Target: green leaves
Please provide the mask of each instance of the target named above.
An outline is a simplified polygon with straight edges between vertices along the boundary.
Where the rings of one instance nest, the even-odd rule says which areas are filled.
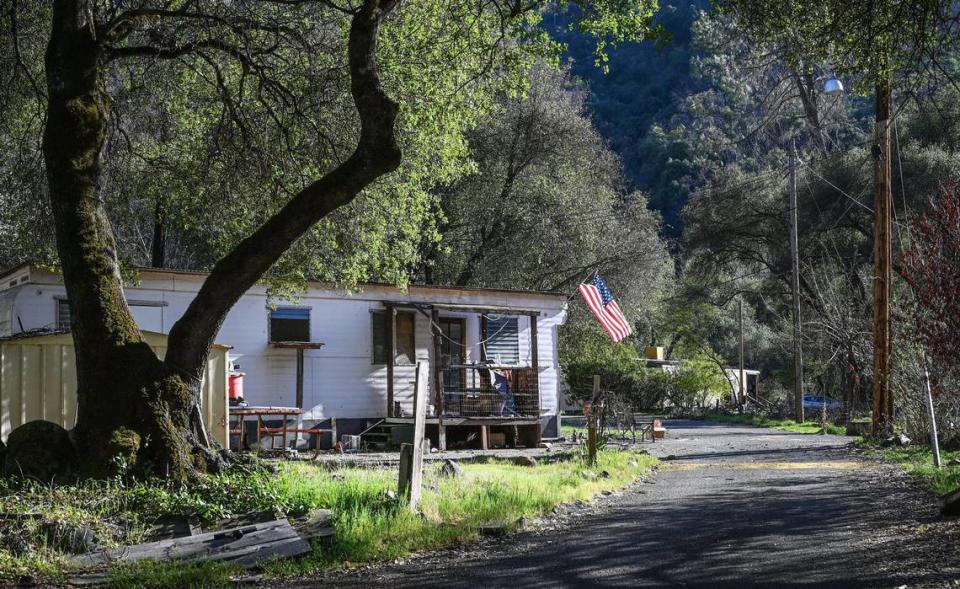
[[[281,208],[299,190],[331,170],[352,152],[359,130],[345,61],[349,16],[323,2],[222,4],[197,2],[197,18],[159,17],[136,21],[112,37],[103,61],[112,122],[103,159],[102,192],[126,265],[148,265],[156,222],[167,236],[167,265],[205,270]],[[542,27],[547,1],[514,5],[476,0],[426,0],[401,3],[381,27],[378,58],[384,88],[401,106],[396,132],[405,157],[399,170],[369,187],[360,198],[316,225],[275,265],[270,278],[276,295],[295,293],[307,279],[329,280],[351,287],[369,278],[403,283],[424,253],[439,242],[437,192],[478,170],[467,136],[494,115],[496,97],[522,97],[528,93],[528,75],[535,62],[557,63],[560,47]],[[22,179],[15,190],[1,194],[0,241],[32,257],[50,245],[52,232],[29,232],[26,227],[47,213],[33,196],[43,191],[38,151],[29,145],[42,126],[32,117],[29,74],[42,73],[43,37],[49,15],[18,0],[19,11],[1,18],[20,17],[17,37],[4,33],[0,57],[12,73],[0,107],[16,104],[0,128],[0,144],[8,147],[0,164],[0,176]],[[582,27],[604,44],[648,37],[656,3],[602,0],[580,3]],[[208,45],[165,60],[148,51],[129,57],[136,47],[181,48],[197,41]],[[106,21],[124,7],[98,7],[91,17]],[[23,157],[9,157],[14,147],[23,148]],[[238,51],[219,50],[211,41]],[[14,67],[19,58],[29,67]],[[33,168],[22,164],[33,157]]]
[[[658,0],[578,0],[576,4],[581,13],[576,22],[577,29],[596,38],[595,64],[607,72],[609,57],[606,51],[608,46],[616,46],[627,41],[661,40],[666,38],[666,31],[662,26],[653,24],[653,18],[659,8]]]
[[[955,7],[950,1],[889,0],[864,4],[835,0],[808,2],[793,0],[787,2],[771,3],[760,0],[729,0],[721,4],[723,11],[735,14],[755,42],[774,43],[785,46],[789,50],[787,65],[792,67],[804,61],[830,60],[835,71],[853,78],[856,89],[865,94],[872,92],[876,81],[890,78],[895,72],[924,66],[928,59],[936,62],[952,52],[957,40]]]

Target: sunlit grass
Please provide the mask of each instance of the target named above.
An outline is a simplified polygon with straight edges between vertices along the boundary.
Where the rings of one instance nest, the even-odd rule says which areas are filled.
[[[922,482],[925,487],[938,494],[942,494],[956,490],[960,487],[960,465],[951,463],[955,460],[960,460],[960,451],[941,451],[941,460],[943,467],[938,470],[934,465],[932,449],[925,445],[919,445],[903,447],[881,447],[876,440],[865,439],[860,442],[864,447],[869,448],[874,455],[899,464],[908,472],[914,475]]]
[[[572,425],[564,424],[560,426],[560,435],[569,439],[571,438],[574,433],[580,434],[585,436],[587,433],[587,427],[584,425]]]
[[[804,434],[819,434],[822,429],[818,418],[799,423],[791,419],[772,419],[758,415],[719,414],[711,413],[704,416],[705,420],[726,423],[733,423],[770,428]],[[827,424],[827,433],[835,435],[846,435],[846,426]]]
[[[392,471],[369,471],[354,469],[327,472],[309,464],[291,464],[279,479],[286,493],[315,508],[328,508],[333,511],[336,542],[329,546],[318,546],[311,557],[295,562],[278,562],[267,569],[274,574],[301,573],[364,562],[390,560],[407,555],[414,551],[439,547],[476,539],[479,525],[493,522],[511,524],[523,517],[535,517],[548,512],[560,504],[589,499],[603,491],[623,487],[649,471],[656,459],[646,454],[629,451],[602,451],[596,468],[587,468],[580,459],[528,467],[501,462],[463,465],[465,474],[461,480],[439,476],[438,465],[428,466],[425,471],[421,515],[414,514],[403,505],[385,498],[388,492],[396,488],[396,473]]]

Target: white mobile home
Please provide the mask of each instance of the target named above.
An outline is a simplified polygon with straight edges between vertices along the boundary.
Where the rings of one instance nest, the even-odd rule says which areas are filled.
[[[361,292],[351,293],[313,282],[298,301],[268,301],[266,285],[253,287],[231,310],[215,340],[230,347],[230,359],[244,374],[244,399],[249,405],[301,407],[305,424],[321,427],[335,418],[337,434],[357,434],[375,425],[404,427],[411,419],[416,363],[428,365],[428,432],[437,444],[487,440],[490,434],[510,430],[528,445],[541,436],[556,437],[559,401],[558,328],[566,319],[566,296],[559,294],[412,285],[406,292],[390,285],[364,284]],[[41,330],[69,331],[70,317],[65,288],[58,274],[24,265],[0,275],[0,338]],[[140,269],[137,283],[124,288],[131,310],[141,329],[166,334],[188,306],[206,277],[201,273],[168,270]],[[506,379],[511,395],[506,401],[491,379]]]

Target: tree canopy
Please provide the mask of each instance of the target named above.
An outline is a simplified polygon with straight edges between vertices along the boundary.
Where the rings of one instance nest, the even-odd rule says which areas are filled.
[[[200,420],[198,393],[209,348],[228,311],[244,292],[268,275],[280,294],[296,289],[307,278],[332,280],[348,286],[373,277],[403,283],[425,240],[435,234],[433,190],[450,184],[472,168],[466,135],[492,107],[495,96],[523,94],[531,65],[554,56],[558,47],[540,27],[545,2],[470,0],[406,2],[391,0],[225,3],[202,0],[115,2],[95,0],[57,0],[49,5],[17,0],[4,13],[3,63],[9,66],[0,108],[15,115],[0,130],[17,147],[3,156],[0,175],[10,178],[0,197],[18,211],[0,219],[16,257],[39,257],[60,265],[67,291],[78,364],[78,416],[71,440],[89,449],[78,469],[91,477],[110,474],[112,440],[135,433],[139,468],[182,482],[221,464]],[[171,328],[165,357],[159,360],[143,342],[123,296],[121,268],[148,260],[209,270],[209,276],[182,317]],[[653,33],[654,1],[577,1],[577,27],[597,40],[598,48]],[[117,376],[115,365],[130,367]],[[53,230],[37,232],[40,222]]]

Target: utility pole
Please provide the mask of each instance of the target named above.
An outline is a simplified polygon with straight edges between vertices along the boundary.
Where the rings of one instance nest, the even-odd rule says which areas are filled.
[[[790,167],[790,198],[789,202],[791,255],[792,261],[792,279],[791,284],[793,299],[794,381],[794,409],[796,422],[800,423],[804,422],[803,392],[803,373],[801,340],[802,336],[800,298],[800,279],[798,233],[797,178],[796,170],[797,156],[795,144],[791,148]]]
[[[874,331],[874,371],[872,405],[872,430],[875,435],[889,432],[893,425],[893,401],[890,388],[890,359],[892,348],[891,342],[892,330],[890,308],[892,277],[892,215],[890,119],[891,101],[891,85],[889,73],[883,72],[879,76],[876,86],[875,143],[873,147],[875,184],[874,262],[875,266],[873,327]]]
[[[743,324],[743,311],[742,298],[738,298],[738,327],[739,349],[739,390],[741,403],[744,403],[747,397],[747,391],[744,364],[744,347]]]
[[[827,409],[826,392],[825,388],[821,388],[821,404],[822,402],[820,419],[821,423],[821,434],[827,434],[827,426],[828,418]]]

